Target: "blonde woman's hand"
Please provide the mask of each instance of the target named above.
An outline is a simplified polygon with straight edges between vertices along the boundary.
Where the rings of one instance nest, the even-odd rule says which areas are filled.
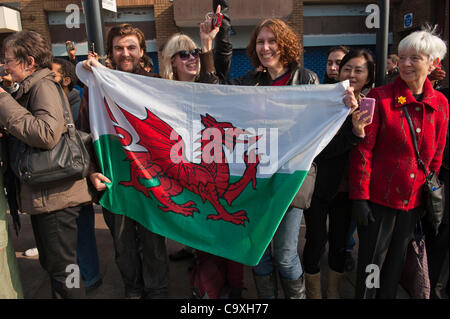
[[[212,19],[211,17],[207,17],[204,22],[200,23],[200,35],[202,46],[202,51],[203,53],[208,52],[212,50],[212,42],[216,36],[220,29],[219,27],[213,27],[212,24]],[[217,14],[221,12],[221,7],[222,6],[218,5],[216,10],[216,14]]]

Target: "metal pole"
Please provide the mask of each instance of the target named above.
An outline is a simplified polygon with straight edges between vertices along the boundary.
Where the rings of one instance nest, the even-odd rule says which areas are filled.
[[[88,50],[90,51],[94,50],[99,56],[99,61],[103,64],[105,64],[106,57],[105,42],[105,35],[103,18],[102,13],[101,0],[83,0],[83,4],[85,16],[85,20],[88,39]]]
[[[389,21],[389,0],[378,0],[378,4],[380,11],[380,28],[377,29],[376,42],[376,87],[381,86],[385,84],[386,76],[386,65],[388,49],[388,43]]]

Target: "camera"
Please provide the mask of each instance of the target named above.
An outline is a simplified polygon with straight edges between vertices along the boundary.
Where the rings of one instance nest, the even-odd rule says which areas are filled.
[[[66,49],[68,52],[75,49],[75,45],[73,41],[70,41],[66,43]]]
[[[219,27],[222,25],[223,18],[223,14],[221,13],[216,13],[210,12],[206,14],[206,19],[211,18],[211,20],[212,28]]]
[[[223,18],[223,14],[221,13],[217,13],[219,14],[214,14],[214,16],[212,20],[212,25],[213,29],[215,27],[220,27],[222,24]]]

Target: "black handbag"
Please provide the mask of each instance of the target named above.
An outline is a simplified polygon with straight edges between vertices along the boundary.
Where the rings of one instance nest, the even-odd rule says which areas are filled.
[[[56,85],[58,89],[64,110],[64,114],[67,131],[62,134],[56,146],[49,150],[32,147],[14,137],[14,148],[11,154],[12,169],[21,182],[31,186],[42,186],[50,183],[71,180],[77,180],[85,178],[88,173],[90,158],[86,146],[91,140],[90,134],[77,130],[72,120],[69,115],[68,107],[65,100],[60,86]]]
[[[424,217],[429,224],[433,227],[435,234],[437,234],[444,214],[445,198],[444,186],[433,171],[429,173],[422,160],[421,160],[416,137],[414,131],[414,127],[405,105],[403,108],[408,122],[418,163],[420,167],[424,172],[426,179],[423,192],[425,207]]]

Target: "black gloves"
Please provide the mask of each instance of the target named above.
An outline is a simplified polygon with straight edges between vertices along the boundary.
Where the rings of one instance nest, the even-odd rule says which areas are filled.
[[[352,218],[358,226],[368,226],[370,221],[371,222],[375,222],[375,219],[373,215],[372,216],[372,211],[367,200],[355,200],[353,201],[352,212]]]

